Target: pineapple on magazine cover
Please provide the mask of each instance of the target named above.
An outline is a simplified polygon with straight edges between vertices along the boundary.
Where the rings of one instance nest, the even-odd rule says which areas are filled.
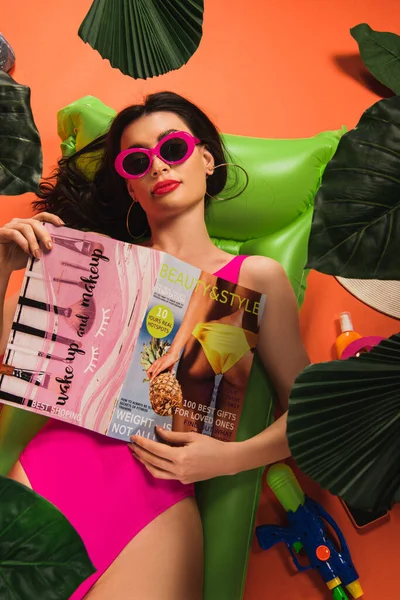
[[[149,396],[152,407],[155,413],[162,416],[173,416],[175,410],[181,406],[183,398],[181,386],[173,373],[168,371],[161,373],[150,382]],[[160,339],[152,338],[149,344],[143,343],[144,350],[141,353],[141,361],[144,371],[147,371],[156,360],[168,352],[170,348],[170,342]],[[145,378],[143,382],[149,381],[149,378]]]

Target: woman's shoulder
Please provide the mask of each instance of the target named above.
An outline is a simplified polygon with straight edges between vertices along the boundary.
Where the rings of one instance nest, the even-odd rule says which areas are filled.
[[[246,258],[242,265],[240,276],[240,284],[244,286],[264,293],[271,290],[271,286],[273,287],[287,285],[288,279],[285,270],[279,262],[271,258],[258,255],[251,255]]]
[[[271,258],[265,256],[257,255],[249,255],[243,263],[242,267],[244,272],[250,275],[263,278],[267,277],[271,277],[278,276],[283,274],[286,276],[285,270],[279,262]]]

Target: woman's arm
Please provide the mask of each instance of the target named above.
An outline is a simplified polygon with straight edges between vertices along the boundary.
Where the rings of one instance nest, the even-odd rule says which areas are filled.
[[[4,355],[8,334],[5,316],[4,312],[5,298],[7,288],[9,280],[9,274],[3,270],[0,273],[0,356]]]
[[[2,280],[2,276],[0,276],[0,357],[5,354],[7,344],[19,296],[19,292],[14,294],[5,300],[1,294],[3,282]],[[7,288],[7,283],[5,287]]]
[[[192,294],[185,314],[180,327],[175,336],[168,352],[153,363],[146,373],[151,381],[160,373],[167,369],[172,368],[179,358],[181,352],[189,338],[195,326],[199,321],[199,314],[203,313],[202,309],[209,296],[209,292],[208,288],[214,284],[215,277],[202,271],[199,279],[200,283],[196,287]]]
[[[282,410],[287,411],[290,391],[298,374],[310,363],[309,358],[301,340],[299,325],[298,308],[294,292],[283,268],[276,262],[263,257],[249,257],[244,264],[241,282],[244,286],[266,293],[266,302],[261,325],[257,350],[272,383]],[[251,439],[232,445],[230,473],[252,469],[284,459],[290,456],[286,433],[287,412],[285,412],[275,423]]]
[[[185,345],[195,326],[199,320],[199,313],[205,301],[209,296],[207,289],[207,286],[212,286],[216,277],[201,271],[199,281],[200,281],[193,293],[189,302],[187,310],[180,327],[171,345],[171,350],[174,349],[181,351]]]
[[[5,301],[6,292],[10,276],[13,271],[25,268],[27,260],[29,255],[38,258],[42,255],[40,245],[49,251],[52,247],[51,238],[47,230],[42,226],[43,222],[51,223],[56,226],[60,226],[65,223],[57,216],[47,213],[41,213],[30,219],[20,219],[16,218],[0,228],[0,356],[4,354],[16,306],[18,294]]]
[[[274,388],[282,410],[287,410],[290,392],[297,375],[310,363],[309,358],[301,340],[299,322],[297,302],[291,285],[282,266],[274,261],[261,257],[249,257],[249,268],[244,274],[245,281],[252,278],[254,288],[266,295],[265,309],[260,328],[259,340],[257,350]]]

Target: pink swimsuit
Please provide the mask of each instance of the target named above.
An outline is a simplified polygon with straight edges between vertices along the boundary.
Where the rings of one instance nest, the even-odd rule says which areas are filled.
[[[194,488],[190,485],[184,485],[177,481],[167,481],[155,479],[140,462],[134,459],[127,444],[53,419],[49,421],[28,445],[20,457],[22,465],[34,490],[54,504],[69,520],[79,533],[84,542],[90,557],[97,570],[95,574],[90,577],[75,591],[69,600],[80,600],[139,531],[161,513],[184,498],[194,495]],[[236,256],[215,275],[237,284],[241,266],[246,256]]]

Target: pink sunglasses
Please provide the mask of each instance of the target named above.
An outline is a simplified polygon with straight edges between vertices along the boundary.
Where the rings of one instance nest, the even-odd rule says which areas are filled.
[[[167,164],[179,164],[185,161],[192,155],[196,145],[200,143],[199,139],[186,132],[178,131],[165,136],[154,148],[130,148],[119,153],[115,160],[114,166],[118,174],[125,179],[134,179],[142,177],[148,173],[151,167],[155,155]]]

